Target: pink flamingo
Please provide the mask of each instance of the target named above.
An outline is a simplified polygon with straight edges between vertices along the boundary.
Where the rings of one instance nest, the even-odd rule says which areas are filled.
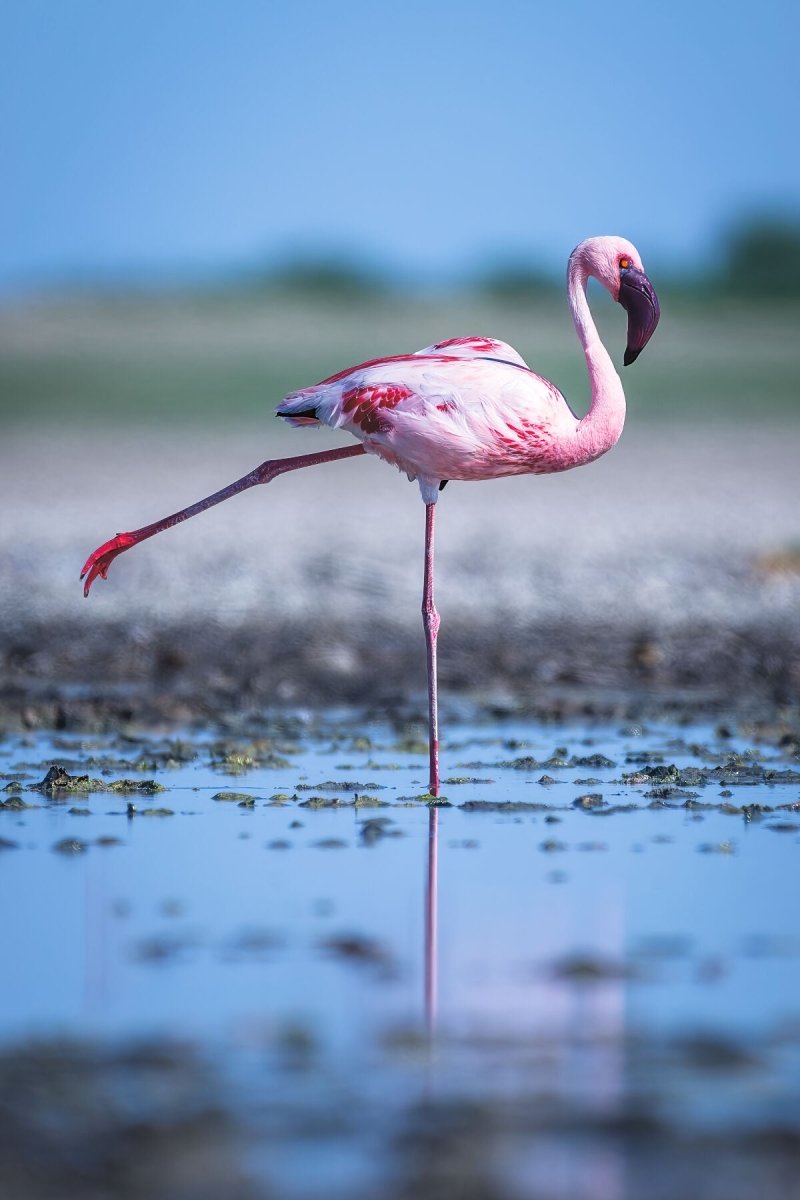
[[[368,453],[377,455],[418,481],[426,513],[422,612],[427,652],[429,723],[430,795],[439,794],[437,674],[437,641],[440,619],[434,603],[434,513],[439,492],[449,480],[482,480],[526,473],[542,474],[562,471],[594,461],[617,442],[624,424],[625,400],[621,381],[598,335],[586,298],[587,279],[594,276],[629,313],[624,365],[634,362],[656,329],[660,314],[658,300],[635,247],[622,237],[604,236],[581,241],[570,256],[567,274],[568,303],[588,367],[592,401],[586,417],[577,419],[556,386],[534,373],[515,350],[502,341],[484,337],[465,337],[437,343],[417,352],[372,360],[344,370],[313,386],[288,394],[276,411],[293,425],[325,425],[346,430],[358,439],[358,445],[285,459],[267,460],[244,477],[179,512],[137,530],[118,534],[91,554],[81,572],[86,596],[98,575],[105,579],[113,558],[138,543],[250,487],[269,482],[285,472]]]

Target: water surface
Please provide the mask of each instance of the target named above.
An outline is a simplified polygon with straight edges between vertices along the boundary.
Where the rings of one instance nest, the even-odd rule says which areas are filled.
[[[0,1018],[7,1068],[33,1039],[115,1055],[121,1046],[180,1043],[187,1072],[201,1060],[214,1079],[189,1091],[214,1095],[247,1145],[236,1153],[249,1178],[291,1196],[350,1194],[380,1186],[388,1196],[403,1172],[387,1149],[403,1127],[419,1152],[418,1105],[431,1106],[433,1129],[444,1112],[474,1115],[482,1138],[501,1130],[508,1153],[480,1158],[496,1195],[523,1195],[535,1178],[546,1196],[628,1196],[632,1159],[619,1131],[633,1120],[651,1122],[655,1160],[679,1139],[755,1137],[795,1128],[800,1117],[800,938],[796,918],[800,783],[795,744],[705,728],[540,726],[522,720],[450,722],[443,754],[443,804],[425,800],[425,752],[417,731],[336,713],[323,720],[297,715],[226,735],[7,738],[0,763],[9,785],[0,816],[5,917],[0,934],[4,972]],[[106,785],[154,780],[167,790],[155,793],[31,789],[53,763]],[[616,1163],[598,1185],[597,1154]]]

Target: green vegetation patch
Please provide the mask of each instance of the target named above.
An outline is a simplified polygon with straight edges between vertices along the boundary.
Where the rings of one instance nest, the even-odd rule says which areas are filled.
[[[109,793],[151,795],[166,791],[165,787],[154,780],[138,780],[124,779],[108,781],[84,775],[70,775],[62,766],[54,764],[49,769],[46,775],[39,783],[30,785],[27,790],[36,791],[53,796],[63,793]]]

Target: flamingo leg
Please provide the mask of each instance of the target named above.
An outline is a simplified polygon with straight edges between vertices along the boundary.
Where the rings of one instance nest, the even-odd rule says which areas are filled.
[[[428,700],[429,716],[429,794],[435,797],[439,796],[437,661],[437,637],[440,625],[440,617],[435,607],[433,589],[434,559],[434,535],[435,503],[426,504],[425,554],[422,613],[427,649]]]
[[[281,474],[298,469],[351,457],[365,453],[364,447],[360,444],[350,446],[318,453],[266,461],[238,480],[207,497],[171,515],[135,531],[120,533],[93,552],[87,560],[82,570],[80,578],[85,581],[84,595],[88,596],[92,584],[98,576],[106,580],[109,567],[116,556],[140,542],[180,523],[250,487],[268,483]]]

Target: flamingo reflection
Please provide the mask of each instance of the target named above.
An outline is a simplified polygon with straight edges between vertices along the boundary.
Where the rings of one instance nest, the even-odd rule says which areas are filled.
[[[438,993],[438,823],[439,814],[438,807],[434,805],[429,810],[428,846],[427,863],[425,917],[425,1020],[428,1037],[432,1039],[435,1029]]]

